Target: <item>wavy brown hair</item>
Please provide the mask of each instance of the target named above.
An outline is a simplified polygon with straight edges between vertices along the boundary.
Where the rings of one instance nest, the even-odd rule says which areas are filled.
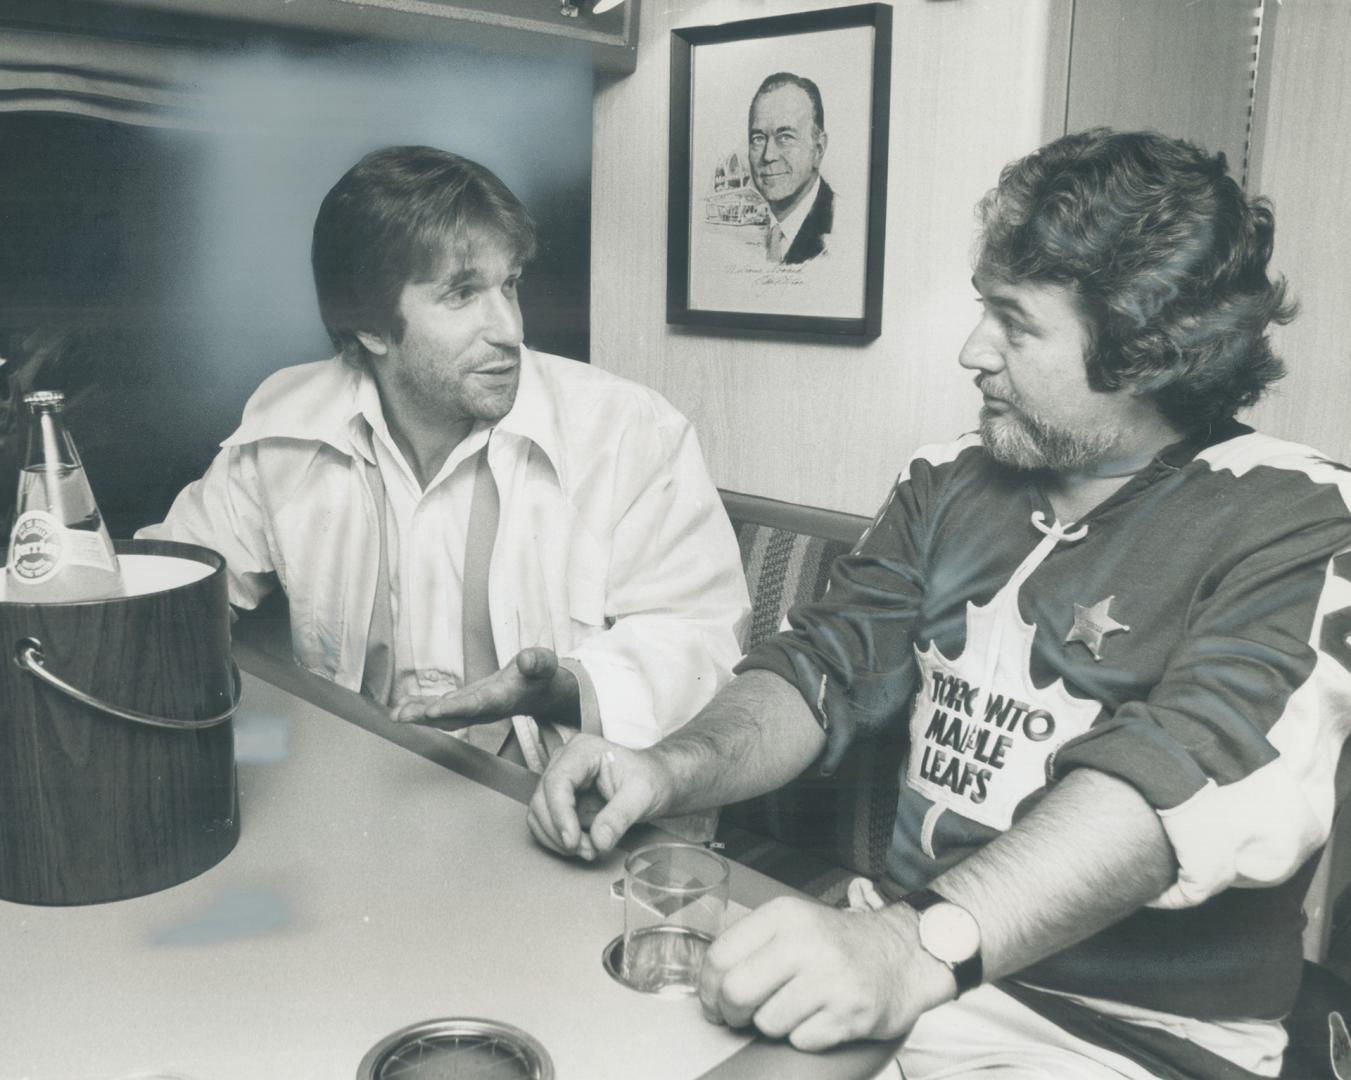
[[[1209,155],[1192,144],[1150,132],[1120,133],[1101,127],[1064,137],[1007,166],[977,209],[982,226],[976,261],[979,273],[1015,281],[1026,280],[1074,287],[1093,339],[1086,361],[1090,386],[1103,392],[1127,386],[1153,400],[1168,420],[1186,431],[1226,418],[1258,400],[1266,388],[1284,374],[1284,364],[1269,348],[1268,325],[1287,322],[1296,314],[1283,278],[1268,277],[1275,218],[1267,199],[1247,197],[1228,174],[1224,154]]]
[[[311,259],[321,316],[332,341],[347,361],[360,364],[365,355],[355,335],[359,331],[390,334],[399,341],[404,327],[397,305],[405,283],[431,279],[448,250],[467,261],[475,244],[490,236],[505,244],[523,266],[536,252],[536,226],[524,206],[497,176],[482,165],[449,152],[425,146],[391,146],[366,155],[338,181],[323,200],[314,226]]]

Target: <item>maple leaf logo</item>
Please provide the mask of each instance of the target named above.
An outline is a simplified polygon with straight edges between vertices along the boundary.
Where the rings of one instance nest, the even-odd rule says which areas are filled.
[[[946,809],[1002,832],[1012,824],[1014,810],[1025,797],[1045,786],[1048,760],[1061,745],[1088,730],[1100,712],[1100,703],[1072,695],[1059,677],[1047,687],[1035,687],[1029,674],[1035,627],[1023,621],[1016,602],[1021,577],[1017,575],[986,605],[966,604],[966,645],[958,658],[949,660],[933,643],[916,654],[924,681],[916,695],[911,716],[912,747],[907,766],[908,784],[935,803],[926,822],[925,837],[931,836],[933,821]]]

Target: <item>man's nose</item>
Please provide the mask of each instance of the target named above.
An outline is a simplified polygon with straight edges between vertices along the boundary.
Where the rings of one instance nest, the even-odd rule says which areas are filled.
[[[982,318],[968,336],[959,353],[958,360],[960,366],[973,371],[994,372],[1002,369],[1004,365],[1002,356],[993,341],[993,335],[986,326],[987,320]]]
[[[493,292],[488,301],[488,311],[485,330],[485,338],[493,344],[512,347],[519,346],[523,340],[523,322],[518,301],[500,292]]]

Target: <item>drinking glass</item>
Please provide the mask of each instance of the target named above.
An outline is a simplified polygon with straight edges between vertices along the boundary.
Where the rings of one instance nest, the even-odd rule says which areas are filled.
[[[688,993],[697,990],[699,973],[707,947],[722,930],[727,906],[729,869],[726,860],[699,845],[666,841],[646,846],[632,853],[625,861],[625,919],[621,976],[629,986],[648,993]]]

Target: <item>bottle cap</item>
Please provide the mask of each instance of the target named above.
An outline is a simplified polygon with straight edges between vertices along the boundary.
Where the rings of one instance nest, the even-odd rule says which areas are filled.
[[[64,404],[64,395],[63,391],[47,390],[41,390],[25,394],[23,399],[26,404],[31,406],[42,405],[55,405],[59,406]]]

